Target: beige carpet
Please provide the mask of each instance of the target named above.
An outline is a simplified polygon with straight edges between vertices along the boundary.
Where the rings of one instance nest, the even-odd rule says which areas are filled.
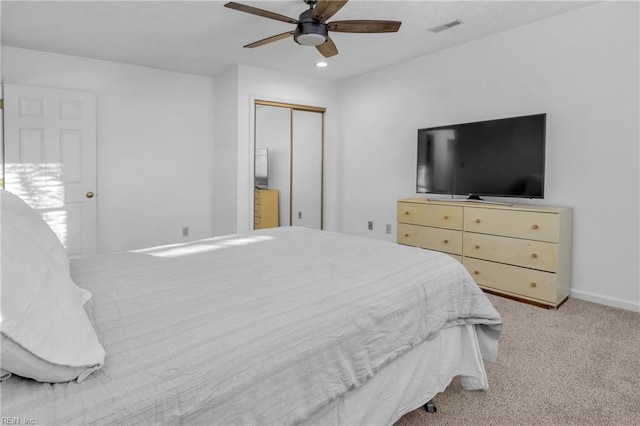
[[[399,420],[395,426],[460,425],[640,425],[640,314],[570,298],[558,311],[536,307],[489,294],[490,299],[503,318],[504,329],[500,342],[498,360],[494,363],[486,363],[490,389],[486,391],[464,391],[457,379],[442,393],[434,397],[438,413],[427,413],[422,408],[409,413]]]

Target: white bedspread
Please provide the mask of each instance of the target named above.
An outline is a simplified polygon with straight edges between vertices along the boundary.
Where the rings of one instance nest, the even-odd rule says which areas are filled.
[[[209,239],[193,243],[73,260],[72,275],[77,284],[95,295],[86,307],[106,351],[105,366],[81,383],[46,385],[14,377],[1,384],[2,415],[33,419],[36,423],[83,424],[89,423],[148,424],[168,423],[285,425],[301,422],[337,398],[367,382],[379,369],[446,327],[476,323],[486,358],[495,358],[501,319],[463,267],[446,255],[390,243],[301,228],[280,228]]]

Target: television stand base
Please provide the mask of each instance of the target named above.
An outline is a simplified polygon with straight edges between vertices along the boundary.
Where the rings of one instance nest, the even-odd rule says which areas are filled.
[[[462,199],[463,198],[458,199],[432,198],[427,198],[427,201],[460,202],[480,203],[485,204],[499,205],[512,207],[513,203],[504,202],[498,201],[492,201],[484,200],[477,196],[469,196],[468,198]]]

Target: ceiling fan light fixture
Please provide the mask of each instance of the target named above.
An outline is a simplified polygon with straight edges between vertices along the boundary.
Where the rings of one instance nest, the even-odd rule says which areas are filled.
[[[299,45],[314,46],[323,57],[328,58],[338,54],[338,50],[334,42],[329,35],[329,30],[337,32],[350,33],[380,33],[397,32],[402,22],[385,20],[347,20],[326,22],[333,16],[346,4],[349,0],[303,0],[310,7],[299,15],[298,20],[270,11],[232,1],[225,4],[225,7],[254,15],[296,25],[295,30],[282,33],[248,44],[242,47],[251,48],[261,46],[293,36],[294,41]]]
[[[324,34],[310,33],[301,34],[296,37],[297,44],[308,46],[317,46],[325,42],[326,38]]]

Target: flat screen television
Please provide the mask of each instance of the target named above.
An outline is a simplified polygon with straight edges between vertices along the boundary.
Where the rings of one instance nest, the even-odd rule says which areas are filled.
[[[535,198],[544,198],[546,114],[531,115],[418,129],[416,192],[421,193],[460,195],[468,195],[470,199],[479,199],[484,196]]]

